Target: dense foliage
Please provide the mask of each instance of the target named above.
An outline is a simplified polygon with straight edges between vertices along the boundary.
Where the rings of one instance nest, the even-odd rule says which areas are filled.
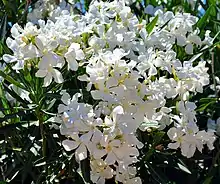
[[[0,83],[0,183],[34,183],[123,183],[127,184],[154,183],[186,184],[191,183],[216,184],[220,182],[220,116],[220,104],[219,100],[220,72],[220,41],[220,3],[216,0],[173,0],[169,1],[149,0],[144,1],[132,0],[97,1],[21,0],[1,0],[0,5]]]

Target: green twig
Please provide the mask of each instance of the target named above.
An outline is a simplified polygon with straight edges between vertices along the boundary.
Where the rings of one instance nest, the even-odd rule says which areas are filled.
[[[47,147],[46,142],[46,138],[44,128],[44,123],[43,125],[44,122],[43,117],[41,112],[39,112],[37,116],[39,121],[40,131],[42,139],[42,151],[43,157],[46,157],[46,145]]]

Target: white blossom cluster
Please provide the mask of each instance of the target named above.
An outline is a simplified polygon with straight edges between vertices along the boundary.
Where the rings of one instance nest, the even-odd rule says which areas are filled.
[[[207,126],[209,131],[217,132],[216,133],[219,137],[220,135],[220,117],[218,117],[216,121],[209,118],[207,122]]]
[[[105,180],[113,177],[118,181],[126,184],[141,183],[141,179],[136,176],[136,168],[134,164],[138,161],[139,151],[144,145],[137,139],[136,134],[137,128],[145,132],[153,123],[160,131],[169,126],[168,136],[172,142],[167,146],[172,149],[180,149],[183,155],[189,158],[193,156],[196,150],[202,152],[203,146],[207,145],[209,149],[214,149],[213,144],[215,137],[213,132],[200,131],[197,124],[195,103],[189,101],[189,96],[198,92],[203,93],[203,86],[210,84],[205,61],[201,61],[194,65],[194,57],[187,61],[179,61],[174,47],[182,48],[186,55],[192,55],[195,49],[211,44],[212,40],[208,31],[203,41],[198,35],[200,30],[192,28],[199,19],[187,13],[179,13],[175,15],[171,12],[163,13],[160,9],[154,14],[158,16],[156,26],[150,31],[146,29],[147,21],[140,22],[123,1],[103,2],[94,1],[89,10],[84,16],[78,15],[71,15],[64,11],[54,21],[50,20],[46,22],[42,20],[38,21],[39,28],[30,22],[22,29],[17,23],[11,28],[12,38],[7,38],[7,45],[13,51],[13,55],[4,54],[3,59],[8,63],[16,63],[12,68],[18,71],[25,66],[34,66],[38,68],[35,76],[44,78],[44,87],[49,86],[53,80],[57,83],[63,83],[64,79],[61,72],[66,63],[68,70],[76,71],[80,68],[85,67],[87,72],[82,76],[78,76],[78,80],[87,82],[87,88],[96,104],[88,104],[80,102],[81,94],[77,93],[72,97],[64,90],[62,94],[62,102],[59,106],[58,113],[62,123],[60,132],[68,138],[61,143],[67,151],[75,150],[75,155],[77,162],[89,157],[91,168],[91,178],[94,183],[103,184]],[[176,107],[169,104],[169,100],[177,102]]]
[[[74,1],[70,3],[68,3],[64,0],[38,0],[34,5],[34,9],[31,9],[27,16],[28,21],[32,22],[33,23],[38,23],[38,20],[48,18],[52,20],[55,20],[57,16],[59,16],[63,10],[70,11],[70,10],[72,6],[70,5],[75,5],[75,3]]]

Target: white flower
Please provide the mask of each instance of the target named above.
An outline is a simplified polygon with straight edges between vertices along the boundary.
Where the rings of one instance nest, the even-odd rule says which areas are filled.
[[[68,140],[68,139],[63,141],[62,144],[65,149],[65,150],[70,151],[76,149],[75,152],[75,156],[77,161],[79,161],[83,160],[87,158],[87,147],[88,143],[91,138],[91,133],[88,133],[83,135],[79,137],[77,133],[76,135],[75,133],[69,136],[74,140]]]
[[[167,134],[171,140],[176,141],[175,143],[170,143],[169,142],[168,147],[172,149],[177,149],[179,146],[181,149],[182,154],[188,158],[192,157],[194,155],[196,148],[197,147],[201,153],[203,146],[201,142],[197,141],[195,136],[190,134],[186,135],[184,135],[184,132],[180,129],[174,128],[174,127],[170,129]]]
[[[109,179],[113,177],[114,171],[110,166],[109,168],[109,165],[101,159],[95,159],[90,162],[91,170],[92,170],[91,173],[91,178],[92,182],[99,184],[105,184],[105,179]]]
[[[137,69],[141,72],[139,73],[144,74],[147,69],[148,71],[148,76],[152,76],[157,74],[157,70],[155,66],[154,59],[155,61],[156,54],[152,51],[152,47],[150,50],[149,48],[147,54],[143,55],[140,55],[138,58],[138,59],[140,62],[137,67]]]
[[[174,149],[181,148],[182,155],[186,156],[188,158],[192,157],[194,154],[196,150],[196,148],[201,152],[202,152],[203,146],[206,143],[209,148],[210,149],[214,149],[213,144],[215,140],[215,136],[214,136],[213,132],[198,131],[194,133],[192,132],[186,132],[183,130],[185,129],[172,127],[167,133],[169,137],[172,141],[177,141],[174,143],[169,143],[168,146],[169,148]]]
[[[60,57],[53,53],[47,53],[49,54],[45,55],[39,63],[39,70],[35,73],[36,77],[43,77],[44,79],[44,87],[45,87],[49,86],[52,81],[53,77],[55,81],[57,83],[63,83],[64,80],[62,76],[61,72],[54,68],[57,67],[59,65]]]
[[[159,129],[161,129],[161,130],[165,128],[165,127],[170,125],[171,123],[171,119],[169,115],[169,114],[172,110],[171,108],[163,107],[162,107],[158,113],[156,113],[154,118],[158,121],[160,122],[160,126]]]
[[[190,122],[196,122],[196,116],[195,118],[196,112],[194,111],[196,108],[196,107],[195,103],[191,102],[186,102],[180,101],[177,106],[179,111],[180,111],[180,115],[181,113],[185,121]]]
[[[196,138],[200,140],[204,143],[202,144],[207,144],[207,145],[210,150],[213,150],[215,148],[213,144],[216,139],[216,136],[215,138],[214,132],[211,132],[199,131],[196,136],[198,137]]]
[[[83,57],[85,57],[83,52],[80,48],[80,45],[77,43],[72,43],[68,49],[68,51],[65,55],[65,57],[68,63],[68,68],[74,71],[76,71],[78,68],[78,62],[76,60],[80,61],[81,60],[85,58]]]
[[[139,177],[135,177],[136,173],[137,172],[135,167],[130,167],[132,166],[126,167],[126,166],[122,164],[121,166],[120,164],[118,170],[117,168],[116,180],[123,183],[128,184],[142,184],[142,182],[140,178]]]
[[[207,45],[209,46],[213,44],[213,38],[211,37],[210,36],[211,31],[210,30],[206,30],[205,35],[205,37],[203,41],[202,40],[202,44]]]
[[[105,162],[109,165],[111,165],[115,163],[118,159],[122,159],[121,155],[124,155],[125,153],[124,151],[124,154],[121,154],[121,150],[120,152],[119,149],[121,145],[121,141],[116,139],[112,140],[110,140],[108,136],[105,136],[104,139],[101,144],[104,148],[105,147],[107,154],[106,159],[105,157]]]
[[[178,149],[176,148],[180,147],[181,144],[183,140],[182,136],[183,138],[184,132],[180,128],[178,129],[174,127],[173,127],[169,129],[167,133],[167,134],[171,140],[176,141],[175,143],[170,143],[169,142],[168,147],[172,149]]]
[[[67,135],[71,134],[71,131],[74,132],[84,131],[83,132],[93,131],[95,126],[99,126],[102,122],[100,118],[94,119],[94,114],[92,109],[90,105],[82,103],[78,103],[78,98],[82,95],[78,93],[77,93],[71,98],[69,94],[64,91],[61,99],[64,104],[60,104],[58,107],[58,113],[62,114],[61,118],[62,116],[63,123],[61,127],[61,134]]]
[[[93,135],[91,140],[88,144],[88,148],[90,152],[91,155],[96,159],[100,159],[107,154],[107,152],[101,144],[100,141],[101,143],[101,141],[104,137],[103,133],[101,131],[97,130],[93,133]]]
[[[187,43],[185,49],[185,50],[187,54],[193,54],[193,44],[195,44],[199,46],[201,46],[202,43],[200,37],[194,34],[191,34],[187,37],[186,42]]]
[[[216,131],[217,135],[220,135],[220,118],[218,118],[216,122]]]
[[[215,121],[209,118],[207,122],[208,132],[212,132],[218,134],[216,135],[220,136],[220,118],[219,118]]]

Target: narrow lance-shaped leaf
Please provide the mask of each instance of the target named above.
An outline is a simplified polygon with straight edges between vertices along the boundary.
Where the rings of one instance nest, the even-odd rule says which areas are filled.
[[[151,33],[156,24],[158,20],[158,14],[146,27],[146,29],[149,35]]]
[[[7,24],[7,15],[5,14],[1,21],[0,33],[0,37],[2,41],[4,40],[7,32],[6,30]]]
[[[2,85],[4,85],[4,89],[14,98],[19,102],[23,104],[22,105],[25,107],[29,107],[27,106],[28,102],[29,101],[24,100],[14,91],[10,89],[4,84]]]
[[[177,163],[178,166],[180,170],[181,170],[189,174],[191,174],[191,171],[185,166],[179,163]]]
[[[209,176],[211,177],[207,177],[203,183],[204,184],[211,184],[212,182],[213,176]]]
[[[0,123],[9,119],[17,118],[18,117],[27,116],[27,115],[32,113],[32,110],[27,111],[26,112],[24,111],[19,111],[15,113],[5,115],[3,118],[0,118]]]
[[[196,25],[199,29],[205,28],[204,27],[207,23],[208,20],[210,16],[210,14],[213,8],[214,9],[215,8],[212,4],[207,10],[206,12],[201,19],[200,18]]]
[[[6,114],[10,114],[10,109],[9,111],[10,108],[7,100],[5,96],[5,91],[3,91],[3,88],[1,84],[0,85],[0,100],[1,98],[0,105],[2,103],[3,108],[7,110],[4,110],[5,115]]]
[[[27,90],[25,87],[18,82],[16,81],[11,77],[4,73],[5,72],[0,71],[0,76],[1,76],[6,80],[12,84],[14,84],[16,86],[25,90]]]

